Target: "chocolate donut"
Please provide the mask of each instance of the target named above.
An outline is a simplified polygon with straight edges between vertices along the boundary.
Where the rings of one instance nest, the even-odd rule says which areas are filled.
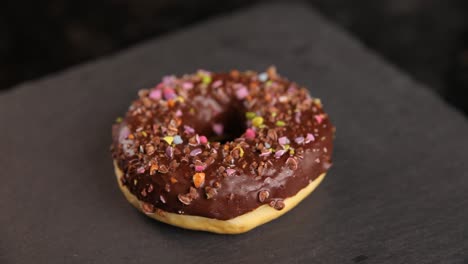
[[[278,75],[274,67],[270,67],[266,72],[258,74],[252,71],[241,72],[234,70],[227,73],[213,73],[201,70],[196,73],[180,77],[166,76],[155,88],[139,90],[139,98],[132,103],[124,118],[118,118],[113,127],[113,142],[111,148],[116,173],[121,190],[132,204],[147,215],[160,221],[184,228],[231,234],[242,233],[278,217],[294,207],[318,185],[331,165],[332,145],[335,129],[324,112],[320,100],[310,97],[306,89]]]

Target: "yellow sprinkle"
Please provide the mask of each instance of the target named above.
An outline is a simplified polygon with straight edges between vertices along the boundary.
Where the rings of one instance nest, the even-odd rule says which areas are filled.
[[[272,117],[276,117],[277,113],[276,112],[272,112],[271,115]]]
[[[211,76],[207,75],[205,75],[202,77],[202,81],[204,84],[208,84],[211,83],[212,79]]]
[[[290,148],[290,145],[284,145],[284,149],[287,150]]]
[[[285,122],[280,120],[276,122],[276,126],[282,127],[285,126]]]
[[[290,155],[294,155],[295,153],[295,151],[292,147],[289,151]]]
[[[178,101],[182,103],[186,100],[181,96],[178,96],[177,98],[177,102]]]
[[[256,114],[253,112],[246,112],[246,114],[245,114],[247,119],[251,120],[255,118]]]
[[[258,116],[254,118],[253,118],[252,122],[253,126],[258,127],[260,127],[263,123],[264,119],[262,117]]]
[[[241,157],[245,156],[244,155],[244,151],[242,147],[238,146],[233,149],[239,149],[240,152],[239,155]]]
[[[170,145],[172,144],[174,138],[171,136],[167,136],[162,139],[165,141]]]
[[[147,137],[147,133],[144,131],[141,132],[144,137]]]
[[[116,120],[117,123],[121,123],[123,121],[122,117],[117,117]]]
[[[314,100],[313,98],[313,102],[320,107],[322,107],[322,103],[320,99],[319,98],[315,98]]]

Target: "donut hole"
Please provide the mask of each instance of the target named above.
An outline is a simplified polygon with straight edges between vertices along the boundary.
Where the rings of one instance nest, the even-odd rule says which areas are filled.
[[[213,128],[211,132],[207,136],[210,141],[214,141],[222,143],[233,141],[241,136],[245,131],[247,127],[245,113],[244,109],[240,109],[234,105],[232,105],[215,118]],[[216,126],[221,127],[222,129],[222,133],[218,130]]]

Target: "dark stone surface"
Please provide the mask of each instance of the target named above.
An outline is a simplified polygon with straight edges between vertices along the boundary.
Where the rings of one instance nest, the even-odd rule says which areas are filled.
[[[2,181],[0,188],[0,263],[307,263],[463,263],[468,261],[468,221],[466,191],[468,187],[466,153],[468,149],[468,126],[463,117],[422,86],[388,65],[340,30],[330,25],[314,12],[301,5],[273,5],[258,7],[243,13],[212,21],[161,39],[140,45],[117,55],[84,65],[45,79],[24,84],[0,96],[0,123],[2,127],[0,162]],[[215,70],[236,68],[261,70],[273,63],[288,77],[310,87],[312,94],[323,99],[325,106],[337,128],[335,163],[323,184],[308,198],[295,209],[283,217],[244,235],[226,236],[182,230],[152,221],[134,210],[123,198],[115,183],[109,151],[111,125],[115,117],[123,113],[139,88],[153,85],[165,74],[191,72],[200,67]]]

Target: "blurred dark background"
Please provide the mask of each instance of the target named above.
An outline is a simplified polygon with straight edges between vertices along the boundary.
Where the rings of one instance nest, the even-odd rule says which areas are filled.
[[[80,1],[60,0],[27,1],[23,0],[7,0],[0,6],[0,90],[8,89],[20,82],[40,77],[97,57],[110,54],[143,40],[163,35],[188,25],[244,8],[262,1],[258,0],[155,0],[151,1],[137,0],[132,1],[120,0],[84,0]],[[432,89],[453,105],[468,115],[468,0],[462,0],[325,0],[303,0],[352,33],[366,45],[395,65]]]

